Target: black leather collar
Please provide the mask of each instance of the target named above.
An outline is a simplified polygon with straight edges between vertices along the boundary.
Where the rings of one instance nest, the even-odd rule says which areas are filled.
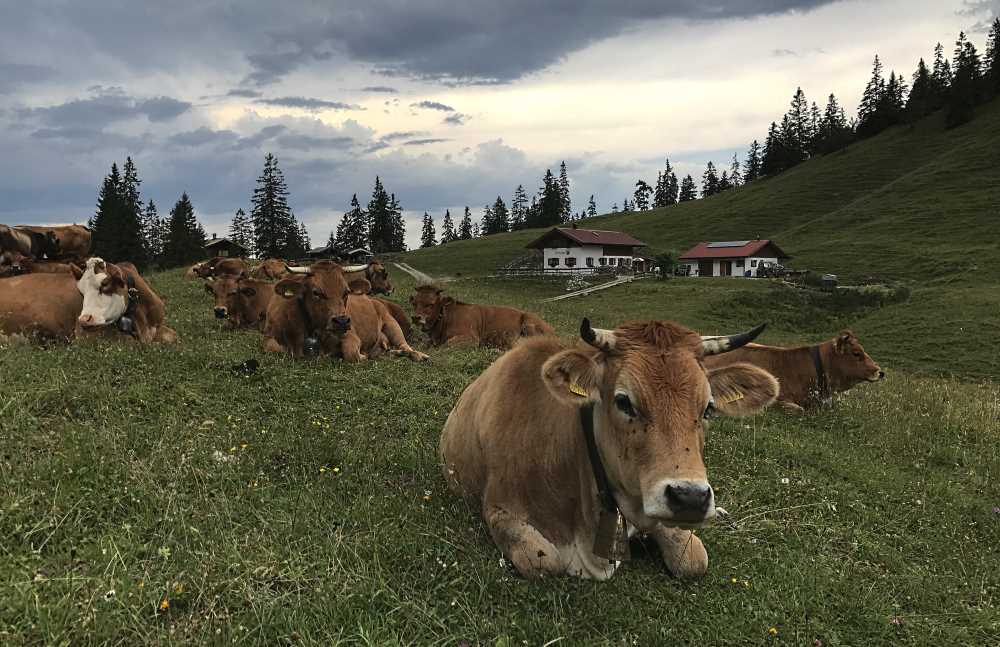
[[[816,389],[818,401],[824,401],[830,398],[830,391],[828,378],[824,369],[820,352],[820,345],[810,347],[810,353],[814,366],[816,374]]]
[[[619,509],[615,498],[596,444],[594,429],[594,406],[592,402],[580,407],[581,425],[586,442],[590,465],[593,473],[602,507],[609,512],[617,514]]]

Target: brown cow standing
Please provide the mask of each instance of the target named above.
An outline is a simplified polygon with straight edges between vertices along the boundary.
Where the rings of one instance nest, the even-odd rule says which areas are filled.
[[[710,368],[717,368],[736,362],[750,363],[771,373],[780,381],[779,405],[791,412],[802,412],[805,408],[829,401],[833,393],[845,391],[862,382],[878,382],[886,376],[877,363],[866,353],[855,335],[849,330],[843,330],[838,336],[831,340],[812,346],[789,348],[750,344],[729,354],[707,359],[705,364]]]
[[[57,243],[57,250],[54,256],[50,255],[50,258],[86,258],[90,253],[92,242],[92,231],[83,225],[75,225],[52,226],[40,226],[18,225],[17,229],[29,231],[54,238]]]
[[[404,335],[384,304],[365,295],[369,288],[367,281],[360,279],[348,284],[341,269],[336,267],[322,269],[280,281],[273,287],[279,298],[273,298],[267,312],[264,350],[271,352],[286,352],[298,357],[317,352],[355,362],[376,356],[388,347],[396,354],[405,355],[416,361],[426,360],[427,356],[412,349],[406,341]]]
[[[289,273],[287,269],[287,263],[284,259],[276,258],[268,258],[250,271],[249,278],[264,280],[279,280],[286,277]]]
[[[580,331],[585,344],[570,347],[553,337],[525,340],[492,364],[461,394],[442,431],[440,451],[445,477],[451,487],[479,508],[494,543],[524,577],[565,574],[594,579],[610,579],[623,555],[614,547],[626,545],[628,532],[644,533],[656,541],[668,570],[676,576],[693,577],[705,574],[709,560],[702,541],[689,530],[709,523],[718,513],[703,461],[705,421],[716,413],[738,417],[754,413],[774,402],[779,387],[774,377],[754,366],[738,364],[707,371],[702,356],[730,350],[753,339],[763,328],[725,338],[701,340],[695,332],[671,322],[629,322],[612,331],[593,329],[585,318]]]
[[[215,297],[214,313],[217,318],[226,319],[230,328],[249,327],[263,328],[268,307],[275,294],[273,283],[251,279],[241,276],[224,275],[205,282],[205,290]]]
[[[0,252],[16,252],[24,256],[36,259],[49,258],[56,258],[59,254],[59,242],[55,234],[51,231],[45,232],[34,231],[30,229],[11,227],[4,225],[0,225]]]
[[[504,349],[509,348],[519,338],[540,335],[554,335],[555,331],[550,325],[535,314],[510,307],[468,304],[441,295],[443,289],[425,285],[416,288],[416,292],[409,300],[415,311],[413,319],[429,337],[433,345],[468,343],[484,346],[492,346]]]
[[[83,298],[77,286],[77,279],[73,274],[59,273],[25,274],[0,281],[0,338],[17,335],[45,340],[70,340],[74,334],[83,303]]]
[[[79,314],[77,335],[86,337],[103,335],[114,338],[133,338],[142,343],[157,342],[171,343],[177,340],[176,332],[164,324],[165,310],[163,302],[139,274],[135,266],[130,263],[111,264],[93,256],[86,263],[87,268],[77,283],[78,290],[83,296],[83,304]]]

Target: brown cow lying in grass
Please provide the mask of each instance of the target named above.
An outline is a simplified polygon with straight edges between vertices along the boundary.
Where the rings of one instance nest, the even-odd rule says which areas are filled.
[[[42,273],[54,273],[79,274],[84,268],[84,261],[61,260],[37,260],[19,253],[7,251],[0,254],[0,278],[4,278],[23,274]]]
[[[709,562],[702,541],[689,530],[710,523],[718,512],[704,463],[704,429],[712,415],[745,416],[772,404],[779,391],[776,379],[762,369],[741,363],[710,370],[701,362],[704,355],[725,352],[751,340],[764,326],[740,335],[703,341],[695,332],[671,322],[631,322],[610,331],[593,329],[585,318],[580,330],[584,343],[572,347],[551,336],[524,341],[493,363],[461,394],[442,431],[440,450],[445,477],[451,487],[479,507],[494,543],[524,577],[565,574],[603,580],[611,577],[624,555],[614,547],[627,545],[627,533],[644,533],[656,541],[667,567],[675,576],[702,576]]]
[[[464,343],[508,349],[520,338],[541,335],[555,335],[554,329],[537,315],[511,307],[469,304],[442,295],[442,289],[427,284],[416,288],[415,294],[409,298],[414,310],[413,320],[429,337],[432,345]]]
[[[0,280],[0,341],[6,341],[7,337],[22,339],[32,338],[40,341],[55,340],[67,341],[74,336],[83,303],[83,298],[77,286],[77,277],[68,273],[45,273],[41,274],[24,274]]]
[[[249,274],[250,278],[262,280],[270,280],[274,281],[282,279],[289,275],[287,268],[287,263],[284,259],[276,258],[268,258],[252,269]]]
[[[268,307],[275,294],[274,283],[252,279],[242,276],[223,275],[217,278],[209,278],[205,284],[205,290],[214,296],[214,313],[217,318],[226,320],[230,328],[250,327],[263,328]]]
[[[718,368],[737,362],[753,364],[773,374],[780,383],[779,403],[785,410],[798,413],[809,407],[831,400],[833,393],[845,391],[860,383],[881,381],[885,377],[885,373],[864,350],[857,338],[850,330],[843,330],[838,336],[831,340],[812,346],[789,348],[750,344],[731,353],[706,359],[706,365],[710,368]]]
[[[274,287],[277,297],[273,298],[267,312],[267,319],[264,329],[265,340],[264,349],[270,352],[286,352],[296,357],[318,354],[340,357],[349,362],[356,362],[375,357],[390,348],[394,354],[405,355],[416,361],[427,360],[427,356],[411,348],[386,305],[366,295],[370,286],[366,280],[358,279],[348,284],[343,271],[339,266],[323,266],[306,273],[279,281]]]

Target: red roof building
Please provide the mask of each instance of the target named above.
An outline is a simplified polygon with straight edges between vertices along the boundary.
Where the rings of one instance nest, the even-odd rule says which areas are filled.
[[[700,243],[680,257],[681,264],[688,264],[688,274],[692,276],[740,276],[755,277],[763,263],[777,263],[791,258],[774,241],[765,239],[752,240],[709,242]]]
[[[532,249],[537,249],[543,251],[543,266],[546,271],[569,270],[581,272],[594,272],[603,267],[632,267],[637,248],[646,246],[643,242],[624,232],[582,229],[571,227],[555,227],[525,247]],[[644,271],[649,268],[638,268]]]

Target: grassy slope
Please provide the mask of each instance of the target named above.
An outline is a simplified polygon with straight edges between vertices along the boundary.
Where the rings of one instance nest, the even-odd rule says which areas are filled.
[[[899,127],[837,153],[812,160],[777,177],[708,199],[648,212],[601,216],[584,222],[581,226],[628,231],[656,249],[684,251],[698,241],[752,238],[756,235],[777,240],[794,258],[792,265],[850,277],[871,275],[924,282],[941,275],[965,275],[976,281],[1000,282],[1000,114],[1000,100],[981,108],[976,120],[956,130],[944,131],[940,114],[909,127]],[[432,274],[483,274],[525,252],[524,245],[544,230],[530,230],[407,253],[406,260]]]
[[[1000,631],[999,515],[1000,440],[998,387],[894,374],[885,384],[852,390],[834,409],[801,419],[770,413],[748,421],[717,421],[708,439],[707,462],[720,499],[739,526],[701,531],[712,559],[708,577],[696,583],[672,580],[657,559],[639,554],[608,584],[562,578],[528,583],[503,566],[476,512],[445,490],[435,450],[440,429],[455,397],[497,354],[479,349],[435,350],[429,366],[387,359],[355,366],[261,356],[256,333],[220,331],[200,286],[172,273],[152,277],[183,340],[177,348],[87,344],[42,349],[19,347],[0,349],[0,604],[0,642],[7,644],[165,643],[334,644],[536,645],[562,637],[564,644],[813,644],[985,645]],[[713,333],[757,316],[747,294],[771,298],[769,284],[717,280],[635,284],[621,294],[539,305],[558,285],[466,279],[451,284],[452,291],[471,300],[532,304],[569,336],[583,311],[602,321],[670,314]],[[770,332],[778,341],[838,324],[836,316],[819,313],[803,322],[789,309]],[[259,373],[235,379],[225,368],[252,355],[262,359]],[[730,318],[718,310],[735,302],[743,304]],[[403,299],[413,284],[396,276]]]

